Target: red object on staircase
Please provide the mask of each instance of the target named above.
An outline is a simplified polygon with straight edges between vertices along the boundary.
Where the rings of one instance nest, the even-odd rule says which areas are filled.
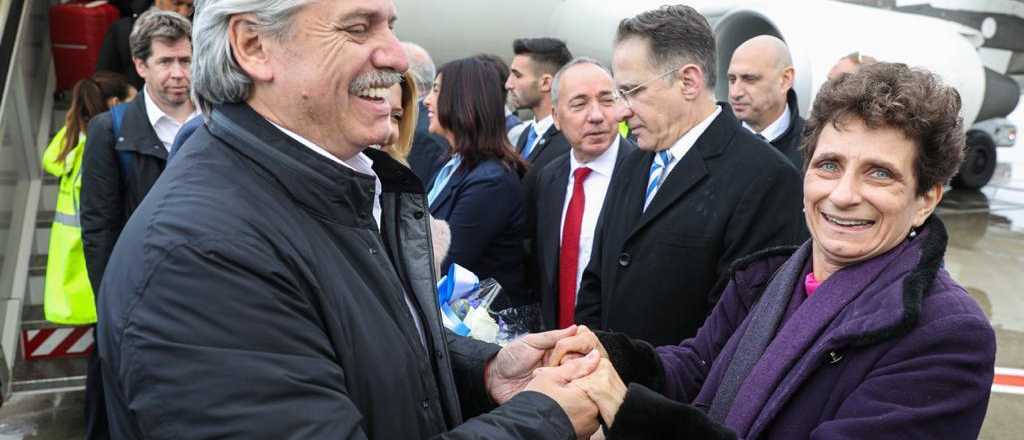
[[[90,77],[95,71],[104,37],[108,29],[121,15],[116,7],[103,1],[84,2],[77,1],[69,3],[54,5],[49,10],[50,34],[57,80],[57,90],[70,90],[79,80]]]

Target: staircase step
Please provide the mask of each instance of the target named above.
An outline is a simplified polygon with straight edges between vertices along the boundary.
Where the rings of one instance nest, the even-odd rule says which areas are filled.
[[[36,228],[43,228],[47,229],[51,227],[55,216],[55,211],[51,210],[39,211],[36,215]],[[13,216],[11,211],[0,211],[0,229],[10,229]]]

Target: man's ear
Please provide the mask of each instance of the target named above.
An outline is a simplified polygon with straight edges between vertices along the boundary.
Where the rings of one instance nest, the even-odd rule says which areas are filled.
[[[251,14],[241,14],[230,17],[228,27],[228,40],[234,57],[240,68],[254,80],[263,81],[271,81],[273,77],[273,70],[270,64],[270,57],[267,51],[267,37],[258,32]]]
[[[552,116],[554,125],[556,129],[561,130],[561,129],[557,107],[553,103],[552,108]]]
[[[543,74],[540,78],[539,87],[541,92],[545,94],[549,94],[552,88],[553,82],[553,75],[549,74]]]
[[[131,57],[132,61],[138,75],[142,78],[146,78],[146,74],[148,70],[148,67],[144,60],[135,57]]]
[[[705,73],[702,68],[695,64],[686,64],[678,69],[675,74],[678,81],[678,86],[681,90],[683,95],[689,100],[696,99],[698,95],[702,92],[705,82]]]
[[[794,82],[795,76],[795,69],[791,66],[784,69],[782,73],[781,80],[781,91],[787,91],[792,88]]]

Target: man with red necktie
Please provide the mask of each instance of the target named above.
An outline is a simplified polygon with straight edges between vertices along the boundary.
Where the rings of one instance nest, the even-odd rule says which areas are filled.
[[[569,63],[555,75],[552,87],[555,126],[567,137],[571,149],[540,170],[533,185],[529,185],[534,235],[533,247],[536,278],[533,282],[541,304],[542,321],[545,328],[563,328],[572,324],[580,277],[590,258],[590,252],[610,180],[622,159],[637,147],[617,134],[617,121],[614,117],[614,84],[609,72],[594,59],[579,58]]]

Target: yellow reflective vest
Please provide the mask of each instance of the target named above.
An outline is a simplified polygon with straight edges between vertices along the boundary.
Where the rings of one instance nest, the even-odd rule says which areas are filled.
[[[57,159],[65,139],[66,127],[61,129],[51,141],[43,155],[43,167],[47,172],[60,178],[60,183],[54,221],[51,229],[44,289],[44,310],[47,321],[63,324],[91,324],[96,322],[96,312],[94,296],[87,274],[82,244],[79,210],[82,159],[85,145],[85,133],[79,135],[78,143],[62,162]]]

